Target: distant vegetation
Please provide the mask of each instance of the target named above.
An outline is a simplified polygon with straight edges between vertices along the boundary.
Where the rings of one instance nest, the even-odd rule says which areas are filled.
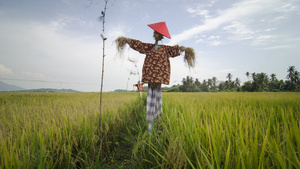
[[[188,76],[182,80],[182,84],[175,85],[171,87],[168,87],[161,89],[165,92],[219,92],[224,91],[229,92],[233,91],[254,92],[269,92],[292,91],[300,91],[300,73],[296,70],[295,66],[290,66],[287,71],[287,76],[285,81],[277,79],[276,74],[272,74],[269,76],[265,73],[252,73],[246,72],[247,79],[249,80],[242,85],[241,86],[241,82],[239,78],[233,79],[233,76],[230,72],[226,77],[226,81],[219,82],[216,77],[209,79],[205,80],[201,83],[196,77],[195,81],[194,78]]]
[[[51,92],[60,93],[73,93],[80,92],[72,89],[59,89],[47,88],[31,89],[25,89],[18,86],[5,83],[1,81],[0,82],[0,92],[43,92],[47,93]]]
[[[44,92],[48,93],[46,92],[50,93],[48,92],[63,93],[73,93],[80,92],[72,89],[59,89],[45,88],[41,88],[39,89],[32,89],[26,90],[16,91],[19,92]]]
[[[25,90],[25,89],[18,86],[5,83],[1,81],[0,82],[0,92],[13,91]]]
[[[75,93],[80,92],[72,89],[61,89],[45,88],[41,88],[39,89],[27,89],[12,91],[0,91],[3,92],[33,92],[37,93],[41,92],[46,93]]]

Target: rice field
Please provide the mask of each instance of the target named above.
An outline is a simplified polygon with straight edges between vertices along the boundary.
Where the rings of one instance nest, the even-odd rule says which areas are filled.
[[[137,104],[133,104],[138,98],[135,93],[129,93],[125,94],[119,93],[107,93],[103,94],[102,128],[100,130],[100,123],[99,106],[100,100],[99,93],[0,93],[0,168],[100,168],[109,158],[109,154],[114,148],[114,144],[119,133],[130,121],[133,112]]]
[[[136,142],[133,153],[141,168],[252,168],[300,168],[300,93],[163,93],[163,103],[164,115],[160,124],[162,129],[155,132],[151,135],[150,139],[144,135],[140,135]]]
[[[146,125],[145,92],[142,99],[139,98],[138,93],[107,93],[103,95],[104,102],[101,127],[100,127],[99,104],[99,93],[73,93],[69,94],[51,93],[0,93],[0,168],[113,168],[163,168],[300,168],[300,93],[163,93],[163,115],[155,125],[156,130],[149,134]],[[118,154],[129,153],[129,156],[116,162],[113,156]],[[119,149],[121,141],[128,146]],[[129,143],[133,147],[128,147]]]

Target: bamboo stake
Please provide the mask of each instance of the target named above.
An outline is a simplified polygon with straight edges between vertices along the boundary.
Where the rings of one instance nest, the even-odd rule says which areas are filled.
[[[102,65],[102,71],[101,80],[100,97],[100,133],[101,135],[102,123],[102,97],[103,83],[104,67],[105,50],[105,42],[106,38],[104,32],[105,34],[105,17],[107,5],[108,0],[104,0],[105,2],[104,10],[102,12],[102,32],[101,36],[103,41],[103,46],[102,51],[103,49]]]

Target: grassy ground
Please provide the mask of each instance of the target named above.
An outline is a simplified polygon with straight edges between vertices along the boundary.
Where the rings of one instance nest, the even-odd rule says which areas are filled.
[[[136,138],[137,138],[139,134],[144,133],[146,130],[146,124],[145,126],[146,118],[145,108],[146,100],[145,96],[141,99],[139,98],[134,110],[132,111],[133,115],[129,122],[120,132],[119,136],[116,141],[115,144],[114,150],[110,153],[109,159],[105,164],[100,167],[103,168],[108,168],[106,169],[116,168],[129,169],[140,168],[137,163],[132,157],[132,151],[136,142]]]

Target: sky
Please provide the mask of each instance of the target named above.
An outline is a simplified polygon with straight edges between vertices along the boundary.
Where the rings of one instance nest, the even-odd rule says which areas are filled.
[[[300,0],[142,0],[108,0],[105,16],[104,34],[108,38],[105,42],[105,50],[103,91],[112,91],[116,89],[123,89],[134,90],[133,86],[141,78],[142,68],[145,56],[127,47],[122,55],[117,53],[115,39],[121,36],[140,40],[149,43],[154,43],[153,30],[146,25],[158,22],[165,21],[171,35],[171,39],[165,38],[160,43],[166,45],[179,45],[193,48],[196,53],[196,67],[190,70],[183,60],[183,55],[171,59],[171,77],[169,86],[180,84],[183,78],[190,76],[201,81],[214,77],[219,81],[225,81],[227,74],[231,73],[234,79],[238,78],[243,82],[249,81],[245,72],[256,73],[276,74],[278,79],[286,80],[288,66],[295,66],[298,71],[300,70]],[[41,0],[0,0],[0,81],[28,89],[45,88],[70,89],[86,92],[93,92],[100,91],[101,74],[102,70],[103,42],[100,36],[103,24],[100,18],[104,9],[104,0],[55,0],[51,1]]]

